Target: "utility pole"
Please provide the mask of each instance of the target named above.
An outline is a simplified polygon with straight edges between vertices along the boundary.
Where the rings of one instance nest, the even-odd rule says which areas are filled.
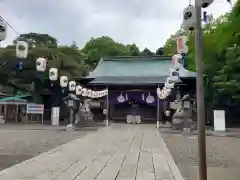
[[[198,141],[199,161],[199,180],[207,180],[207,172],[206,151],[206,144],[205,125],[205,114],[204,93],[204,83],[203,85],[204,79],[203,80],[202,61],[203,46],[202,35],[202,29],[201,20],[202,22],[201,15],[201,7],[200,3],[196,2],[200,0],[195,0],[196,23],[195,32],[195,40],[196,60],[196,72],[197,76],[196,80],[197,86],[196,84],[197,92],[197,112],[198,132]]]

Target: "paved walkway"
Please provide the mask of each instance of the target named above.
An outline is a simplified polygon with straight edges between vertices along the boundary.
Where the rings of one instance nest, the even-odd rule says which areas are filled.
[[[110,126],[99,130],[80,139],[75,140],[28,160],[4,170],[0,171],[0,179],[3,180],[183,180],[181,175],[158,131],[154,126],[148,125],[133,125],[113,124]]]

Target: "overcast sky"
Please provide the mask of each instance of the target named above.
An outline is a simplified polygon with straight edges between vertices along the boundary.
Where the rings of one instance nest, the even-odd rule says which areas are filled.
[[[125,44],[135,43],[142,49],[146,47],[154,51],[159,47],[163,46],[167,38],[172,34],[177,31],[181,24],[182,20],[182,11],[188,4],[190,0],[0,0],[0,11],[2,16],[20,33],[35,32],[42,33],[46,33],[58,39],[60,44],[70,44],[74,40],[78,43],[79,47],[83,47],[86,42],[92,37],[109,36],[115,40]],[[223,0],[215,0],[215,3],[206,10],[216,17],[232,9],[231,6]],[[9,29],[8,38],[3,42],[9,44],[17,35],[15,32]]]

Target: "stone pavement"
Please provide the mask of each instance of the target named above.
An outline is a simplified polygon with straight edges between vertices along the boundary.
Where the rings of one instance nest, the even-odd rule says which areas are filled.
[[[240,158],[239,154],[240,150],[240,141],[239,136],[235,137],[231,137],[227,136],[228,137],[214,136],[206,136],[206,149],[208,172],[208,180],[239,180],[240,174]],[[199,162],[198,157],[198,140],[196,135],[188,135],[180,133],[176,134],[175,132],[171,133],[164,131],[160,129],[161,135],[165,142],[175,161],[185,180],[198,180],[198,166]]]
[[[3,180],[136,180],[183,180],[183,178],[179,171],[162,138],[155,126],[149,125],[137,125],[113,124],[108,127],[103,128],[84,137],[70,142],[45,153],[39,155],[7,169],[0,171],[0,179]]]

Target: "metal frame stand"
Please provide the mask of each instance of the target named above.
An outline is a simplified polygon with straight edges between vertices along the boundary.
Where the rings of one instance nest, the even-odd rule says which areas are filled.
[[[156,127],[159,128],[160,126],[160,119],[159,118],[160,114],[159,110],[160,106],[160,101],[158,96],[157,98],[157,120],[156,124],[157,122]],[[159,84],[158,87],[159,89]]]
[[[74,104],[73,100],[68,100],[69,114],[69,122],[67,126],[66,127],[66,131],[71,132],[75,130],[74,127],[73,123],[74,119],[74,112],[73,108]]]

